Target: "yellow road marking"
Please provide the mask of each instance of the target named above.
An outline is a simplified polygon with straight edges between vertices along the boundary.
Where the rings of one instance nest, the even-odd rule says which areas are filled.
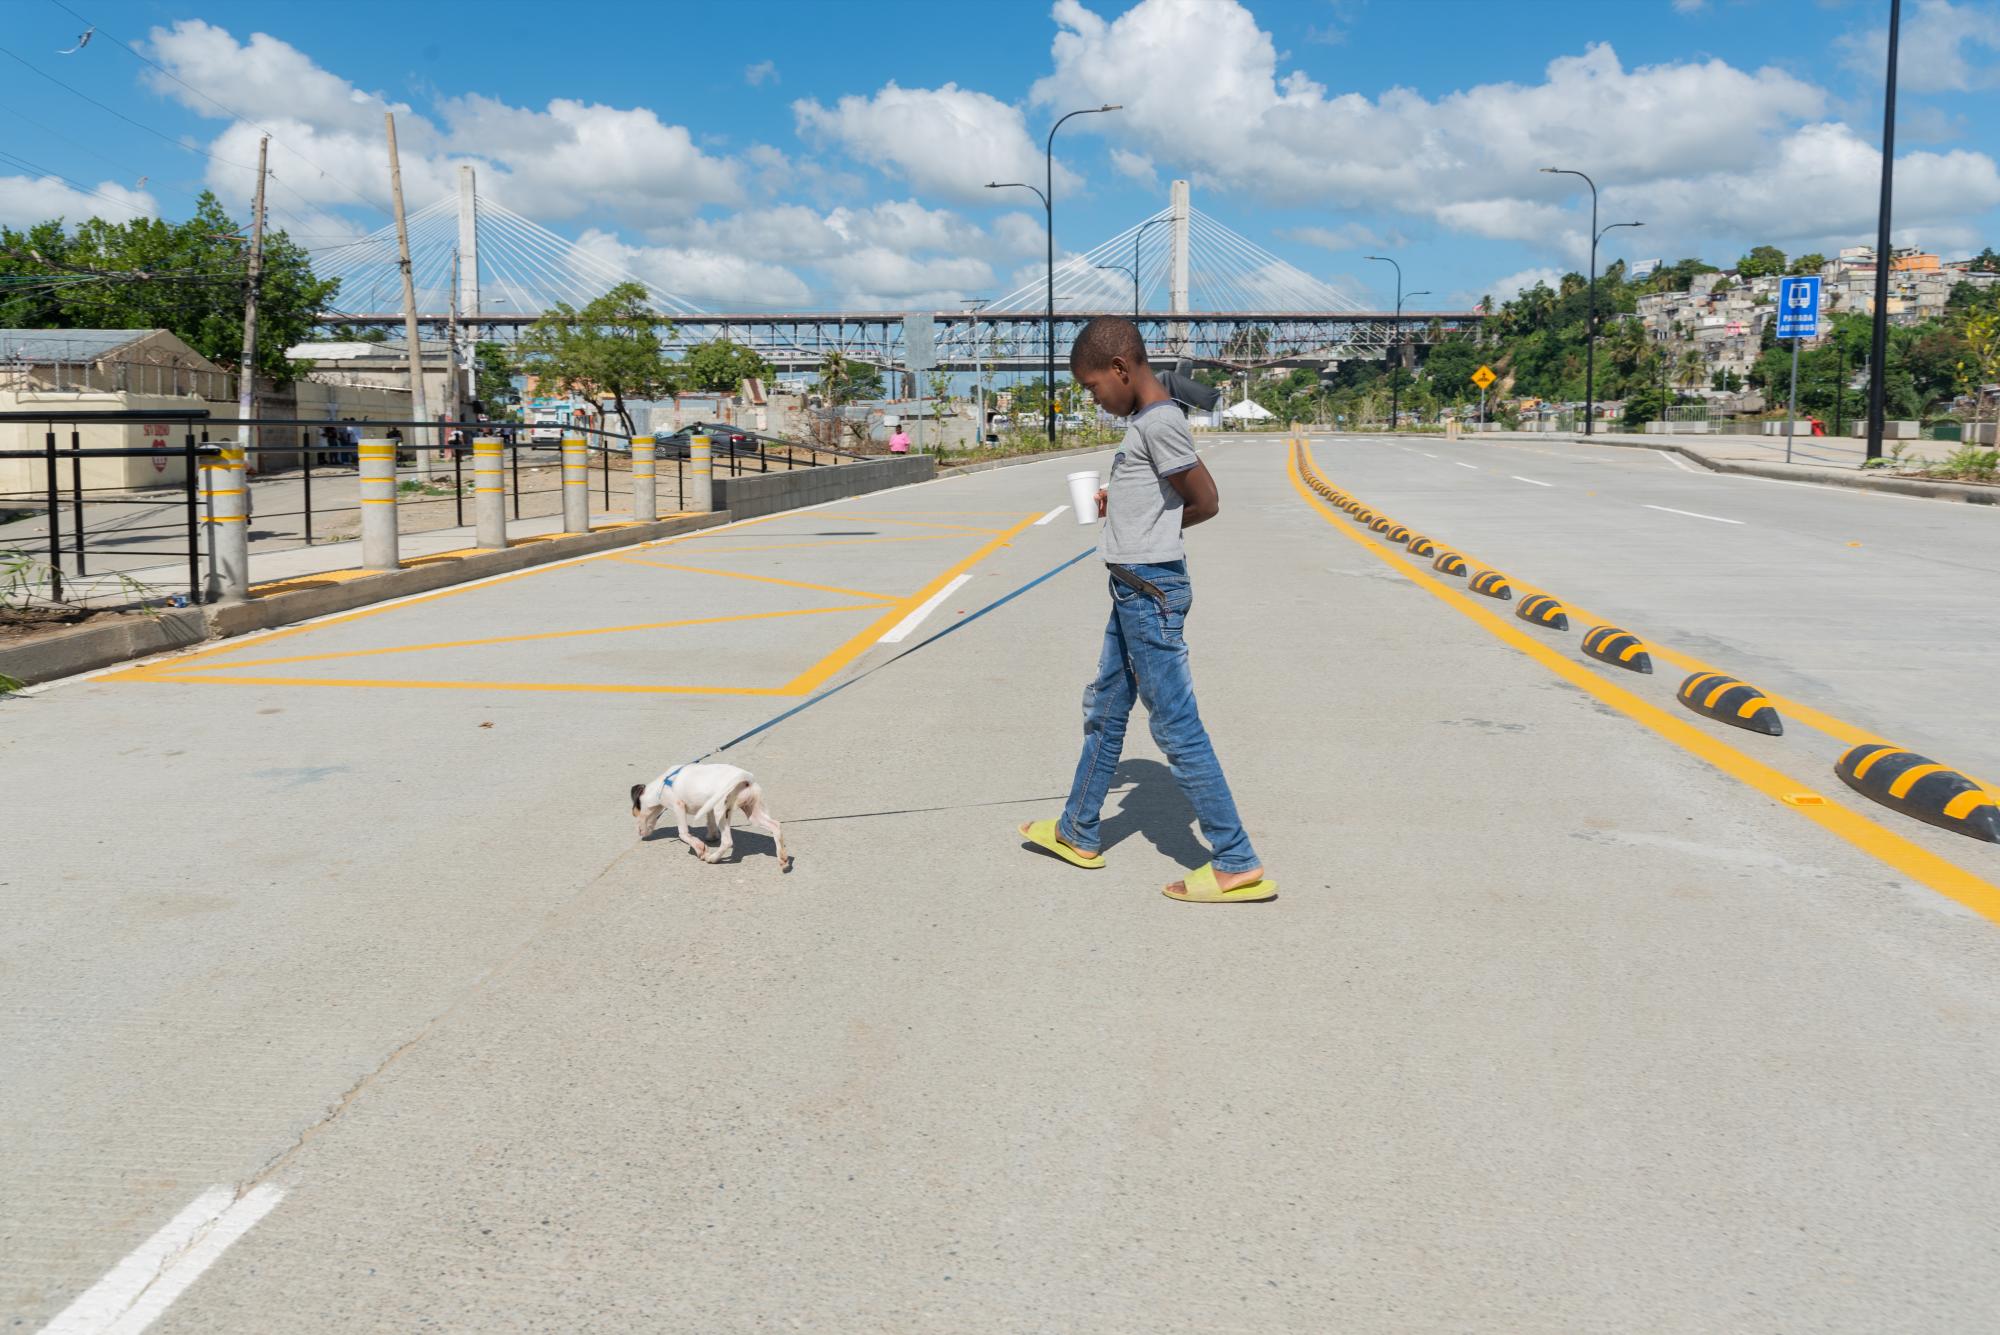
[[[885,602],[894,600],[900,596],[792,580],[775,577],[654,561],[628,556],[616,556],[609,559],[622,563],[688,573],[693,573],[758,582],[805,590],[860,597]]]
[[[121,679],[185,684],[266,685],[361,688],[426,689],[576,693],[775,696],[797,694],[784,688],[771,688],[569,683],[534,683],[491,681],[449,681],[313,678],[247,676],[229,677],[193,673],[153,675],[138,673],[121,675]]]
[[[203,670],[213,672],[308,662],[337,660],[451,649],[501,645],[813,615],[877,610],[878,602],[823,608],[793,609],[667,621],[620,626],[535,633],[302,655],[232,660]],[[155,666],[154,678],[175,676],[178,670],[170,662]]]
[[[804,694],[816,688],[869,649],[907,614],[955,579],[1010,543],[1040,516],[1030,516],[998,535],[975,552],[939,575],[934,580],[891,607],[883,616],[787,686],[788,693]]]
[[[1915,881],[2000,924],[2000,888],[1843,805],[1832,802],[1797,807],[1786,800],[1808,786],[1712,736],[1555,651],[1448,585],[1423,577],[1380,545],[1345,526],[1304,484],[1300,467],[1313,468],[1310,446],[1300,443],[1288,462],[1294,489],[1337,531],[1373,554],[1376,558],[1504,642],[1596,698],[1727,775],[1773,799]]]

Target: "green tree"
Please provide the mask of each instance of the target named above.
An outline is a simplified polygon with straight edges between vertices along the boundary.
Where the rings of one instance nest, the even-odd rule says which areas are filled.
[[[516,417],[520,396],[513,386],[515,369],[503,345],[490,341],[480,341],[475,348],[475,395],[491,417]]]
[[[1808,276],[1818,274],[1826,262],[1824,255],[1817,252],[1811,252],[1792,260],[1788,272],[1794,276]]]
[[[683,388],[718,393],[734,393],[745,379],[769,377],[772,373],[770,365],[752,349],[724,337],[689,348],[680,365],[680,378]]]
[[[1745,279],[1782,274],[1786,272],[1787,258],[1784,252],[1776,247],[1768,245],[1758,245],[1740,259],[1735,267],[1738,275]]]
[[[92,217],[65,235],[61,221],[40,223],[25,234],[0,232],[0,254],[11,268],[0,270],[7,278],[37,274],[41,284],[11,283],[0,286],[0,301],[10,286],[24,295],[8,305],[8,322],[32,321],[27,327],[165,328],[213,362],[236,369],[241,359],[249,247],[248,231],[225,212],[212,192],[202,192],[193,215],[178,224],[147,218],[116,224]],[[339,282],[315,277],[308,254],[280,230],[265,234],[255,369],[285,382],[301,370],[286,358],[286,350],[308,338],[320,312],[336,296]],[[42,293],[54,296],[53,309]]]
[[[1987,310],[1976,313],[1966,320],[1962,328],[1964,352],[1956,368],[1958,385],[1974,396],[1974,414],[1977,421],[1982,405],[1980,396],[1986,386],[2000,380],[2000,311]]]
[[[524,369],[535,375],[541,384],[563,393],[610,395],[628,434],[634,430],[626,399],[658,397],[672,391],[673,367],[665,358],[647,290],[639,283],[622,282],[578,311],[561,302],[525,331],[519,346]]]
[[[2000,273],[2000,253],[1996,253],[1990,246],[1982,249],[1980,253],[1969,262],[1969,268],[1974,271],[1990,273]]]
[[[859,400],[882,397],[884,391],[880,368],[872,364],[854,360],[839,351],[827,353],[820,366],[820,386],[822,394],[835,406]]]

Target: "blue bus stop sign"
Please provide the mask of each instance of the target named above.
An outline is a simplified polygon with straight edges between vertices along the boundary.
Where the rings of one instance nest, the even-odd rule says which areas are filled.
[[[1776,336],[1780,338],[1812,337],[1817,334],[1821,292],[1821,278],[1816,276],[1784,277],[1780,282]]]

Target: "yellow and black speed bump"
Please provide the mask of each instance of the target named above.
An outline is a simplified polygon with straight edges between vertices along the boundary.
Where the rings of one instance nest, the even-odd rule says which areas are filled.
[[[1565,609],[1555,598],[1543,594],[1532,594],[1525,597],[1516,609],[1517,619],[1565,632],[1571,627]]]
[[[1356,521],[1365,525],[1371,523],[1375,517],[1374,513],[1365,507],[1359,507],[1352,512],[1353,517]]]
[[[1385,533],[1395,526],[1394,521],[1385,516],[1375,515],[1370,520],[1368,525],[1373,531]]]
[[[1411,554],[1420,557],[1435,555],[1437,549],[1435,543],[1426,536],[1419,534],[1411,534],[1408,540],[1408,547]]]
[[[1783,735],[1782,720],[1768,699],[1753,686],[1720,673],[1704,672],[1691,675],[1683,683],[1678,693],[1679,701],[1695,712],[1733,726],[1772,736]]]
[[[1495,571],[1482,571],[1472,575],[1469,586],[1472,592],[1502,600],[1512,600],[1513,594],[1512,586],[1503,574]]]
[[[1653,672],[1653,664],[1645,645],[1638,637],[1617,627],[1605,625],[1595,627],[1585,633],[1581,646],[1587,655],[1603,662],[1648,675]]]
[[[1449,575],[1463,576],[1467,574],[1467,564],[1462,555],[1444,548],[1438,552],[1433,563],[1434,569]]]
[[[1850,788],[1879,803],[1923,822],[1989,842],[2000,843],[2000,801],[1965,775],[1917,754],[1881,744],[1862,744],[1849,749],[1836,764],[1836,773]]]
[[[1413,536],[1407,528],[1398,524],[1392,524],[1385,534],[1392,543],[1407,544]]]

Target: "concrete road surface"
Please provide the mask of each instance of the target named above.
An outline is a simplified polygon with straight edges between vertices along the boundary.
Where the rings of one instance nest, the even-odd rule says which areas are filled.
[[[1197,599],[1189,630],[1205,717],[1281,899],[1234,911],[1170,903],[1158,888],[1203,857],[1160,754],[1136,727],[1107,820],[1110,868],[1087,874],[1021,849],[1013,824],[1056,812],[1071,773],[1107,592],[1085,550],[1095,536],[1060,513],[1069,458],[952,479],[524,573],[46,689],[0,706],[0,763],[10,778],[0,962],[0,1311],[19,1329],[203,1331],[1975,1331],[2000,1311],[1999,849],[1921,826],[1850,795],[1829,773],[1844,731],[1886,734],[1979,772],[1999,773],[1990,682],[1997,515],[1971,508],[1690,474],[1650,453],[1334,438],[1312,444],[1318,471],[1406,523],[1817,713],[1773,740],[1694,718],[1671,700],[1679,668],[1644,679],[1584,660],[1569,635],[1483,618],[1456,582],[1313,505],[1279,440],[1210,445],[1224,514],[1190,536]],[[635,845],[624,790],[850,681],[725,755],[759,774],[798,861],[788,876],[754,834],[727,866],[699,864],[666,831]],[[1788,806],[1743,776],[1790,775],[1829,806]]]

